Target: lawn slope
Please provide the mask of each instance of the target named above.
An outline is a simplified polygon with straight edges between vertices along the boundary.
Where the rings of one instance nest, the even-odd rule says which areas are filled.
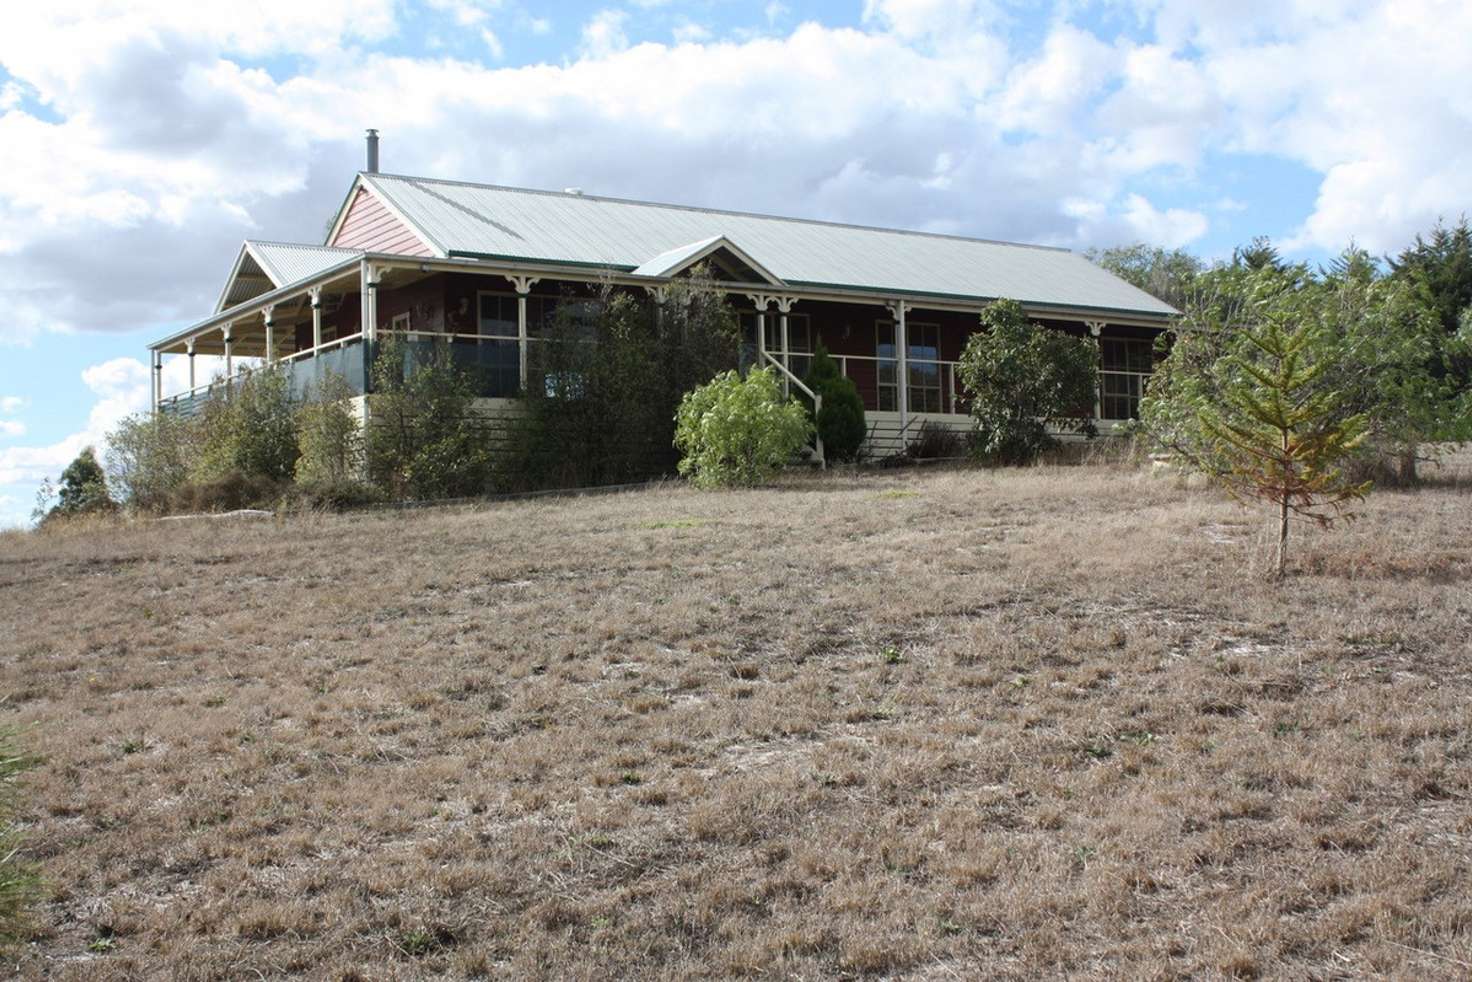
[[[1266,521],[1207,492],[1121,468],[824,477],[754,493],[700,494],[683,488],[469,509],[295,519],[150,523],[94,532],[0,537],[0,721],[23,725],[47,761],[29,782],[29,844],[48,885],[20,971],[59,978],[323,976],[684,977],[733,975],[962,977],[1463,974],[1472,966],[1472,734],[1472,497],[1457,488],[1374,495],[1346,531],[1299,533],[1296,572],[1280,590],[1265,582]]]

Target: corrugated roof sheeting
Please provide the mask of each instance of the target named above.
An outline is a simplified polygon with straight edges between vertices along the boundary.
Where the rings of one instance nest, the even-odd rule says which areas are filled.
[[[683,267],[695,256],[715,243],[721,241],[721,236],[711,236],[696,242],[668,250],[646,261],[632,271],[635,275],[664,276]]]
[[[247,244],[277,288],[314,276],[343,262],[354,255],[361,255],[360,251],[333,247],[249,240]]]
[[[1170,315],[1173,309],[1072,252],[1059,249],[586,196],[375,174],[363,177],[446,252],[636,269],[667,252],[723,235],[757,258],[771,273],[789,284],[817,284],[881,291],[983,298],[1006,297],[1029,303]]]

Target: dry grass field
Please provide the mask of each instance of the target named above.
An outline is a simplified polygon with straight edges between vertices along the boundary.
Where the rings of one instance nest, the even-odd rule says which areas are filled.
[[[21,975],[61,978],[458,977],[907,977],[1461,977],[1472,973],[1472,497],[1466,481],[1409,493],[1377,492],[1348,529],[1297,532],[1296,572],[1281,589],[1265,582],[1267,518],[1170,479],[1103,465],[1004,472],[897,472],[829,476],[750,493],[704,494],[677,487],[612,496],[418,512],[269,520],[161,522],[0,538],[1,722],[21,725],[46,761],[27,783],[28,846],[47,882],[30,944],[11,959]]]

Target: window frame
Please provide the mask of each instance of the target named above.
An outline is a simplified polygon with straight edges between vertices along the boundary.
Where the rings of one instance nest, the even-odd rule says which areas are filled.
[[[906,370],[908,374],[906,393],[909,413],[944,414],[945,398],[941,353],[941,326],[939,322],[906,320]],[[898,412],[898,346],[896,342],[896,321],[892,318],[876,318],[875,323],[876,403],[879,412]],[[913,352],[917,345],[912,342],[911,329],[934,332],[931,337],[935,344],[919,346],[933,349],[934,357],[920,357]],[[916,385],[916,366],[933,366],[933,382]],[[885,330],[889,335],[888,346],[892,353],[887,357],[881,352],[886,343],[882,340]],[[887,368],[892,381],[884,381]],[[917,405],[917,392],[920,396],[921,405]]]
[[[1148,379],[1154,374],[1154,339],[1127,337],[1099,338],[1100,352],[1099,389],[1099,418],[1101,422],[1115,423],[1139,418],[1140,405]],[[1118,359],[1106,363],[1105,351],[1116,351],[1122,356]],[[1124,367],[1106,367],[1107,364]]]

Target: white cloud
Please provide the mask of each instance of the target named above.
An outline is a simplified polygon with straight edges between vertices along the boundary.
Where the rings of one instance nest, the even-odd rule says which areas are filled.
[[[481,30],[481,36],[484,44],[494,59],[501,60],[505,54],[505,50],[503,45],[496,33],[487,28]]]
[[[482,24],[491,14],[502,6],[500,0],[426,0],[427,5],[432,9],[449,14],[459,26],[466,27]]]
[[[11,79],[0,86],[0,114],[20,106],[24,93],[23,86]]]
[[[694,44],[710,39],[712,35],[709,29],[699,24],[687,21],[676,25],[672,31],[672,37],[677,44]]]
[[[103,453],[108,435],[125,416],[147,410],[149,404],[150,382],[148,366],[139,359],[121,357],[84,368],[80,377],[96,398],[83,429],[48,445],[0,448],[0,485],[33,484],[47,478],[54,479],[83,448],[90,445]],[[178,359],[165,367],[166,388],[184,389],[188,363]]]
[[[0,420],[0,436],[13,438],[23,436],[26,431],[25,424],[19,421],[13,420]]]
[[[974,33],[981,22],[993,19],[995,14],[991,4],[982,0],[865,0],[862,20],[867,24],[887,30],[907,40],[961,37]]]
[[[24,397],[18,396],[4,396],[0,398],[0,415],[13,415],[21,410],[28,404],[28,400]]]
[[[629,41],[623,28],[629,16],[626,12],[610,9],[605,9],[595,14],[583,27],[581,49],[584,57],[596,59],[605,58],[628,47]]]
[[[1374,249],[1392,248],[1472,196],[1472,87],[1463,86],[1471,12],[1417,0],[1394,6],[1363,3],[1332,15],[1306,0],[1286,0],[1267,27],[1180,0],[1141,0],[1140,15],[1157,37],[1142,43],[1101,37],[1071,21],[1067,4],[1056,9],[1038,44],[1008,45],[1009,8],[978,0],[868,0],[861,31],[807,23],[783,35],[716,41],[693,24],[674,28],[677,45],[629,44],[627,13],[610,7],[584,25],[582,59],[502,69],[442,57],[386,55],[372,46],[394,30],[394,0],[261,0],[261,15],[242,19],[233,0],[203,0],[179,11],[162,0],[69,2],[18,7],[0,38],[0,64],[50,112],[42,118],[16,108],[0,117],[0,343],[29,343],[49,331],[128,329],[187,321],[206,312],[242,236],[315,240],[361,158],[362,127],[382,128],[387,170],[614,193],[1083,246],[1141,233],[1176,241],[1199,235],[1227,187],[1202,187],[1199,201],[1160,211],[1146,199],[1166,183],[1181,203],[1211,155],[1284,155],[1323,175],[1316,204],[1292,244],[1336,249],[1351,237]],[[486,34],[487,51],[499,57],[489,2],[434,0],[441,13]],[[550,23],[506,4],[517,30],[550,30]]]
[[[28,510],[24,508],[18,498],[8,495],[0,495],[0,530],[26,527],[29,523],[30,515]]]
[[[1125,218],[1138,238],[1148,243],[1169,248],[1181,247],[1203,236],[1208,229],[1208,221],[1202,213],[1192,210],[1176,208],[1169,208],[1163,211],[1158,210],[1142,195],[1132,194],[1126,199]]]
[[[1219,104],[1224,124],[1219,145],[1226,149],[1284,157],[1323,175],[1310,216],[1282,246],[1337,251],[1352,239],[1373,251],[1391,251],[1472,197],[1472,86],[1468,85],[1467,37],[1472,35],[1472,5],[1438,0],[1342,4],[1252,1],[1269,15],[1257,18],[1236,9],[1181,0],[1157,0],[1146,5],[1162,43],[1180,54],[1189,51]]]

